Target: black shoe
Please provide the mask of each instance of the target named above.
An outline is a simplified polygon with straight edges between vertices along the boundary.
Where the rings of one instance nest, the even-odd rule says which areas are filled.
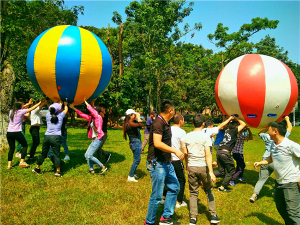
[[[212,215],[211,218],[211,223],[216,224],[220,222],[220,220],[217,215]]]
[[[109,159],[110,161],[111,154],[109,154],[109,155],[105,157],[105,164],[108,163]]]
[[[159,224],[160,225],[180,225],[181,223],[174,220],[170,218],[167,219],[163,217],[161,217]]]
[[[41,174],[41,170],[36,168],[35,167],[32,171],[32,172],[37,174]]]
[[[218,191],[219,191],[227,193],[230,193],[231,191],[225,188],[221,189],[219,186]]]
[[[197,223],[197,219],[190,218],[190,225],[195,225]]]

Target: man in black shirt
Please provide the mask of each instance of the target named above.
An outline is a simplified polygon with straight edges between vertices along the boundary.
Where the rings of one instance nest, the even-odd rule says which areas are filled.
[[[175,113],[175,110],[172,101],[168,100],[164,100],[161,105],[161,112],[152,123],[150,133],[148,154],[147,161],[147,169],[150,173],[152,186],[152,193],[150,197],[147,216],[144,224],[155,224],[155,220],[158,210],[158,206],[163,194],[164,183],[168,189],[168,193],[166,197],[163,212],[159,225],[168,224],[181,224],[172,220],[171,217],[174,213],[174,210],[179,189],[179,184],[173,166],[170,161],[171,159],[171,153],[173,153],[182,161],[185,155],[181,151],[171,147],[171,141],[172,135],[169,121]]]
[[[226,189],[228,186],[235,172],[235,167],[233,159],[231,155],[231,152],[236,142],[238,133],[246,126],[245,122],[239,119],[229,122],[229,128],[225,133],[223,140],[219,145],[219,150],[218,148],[217,155],[218,171],[214,171],[214,173],[216,177],[225,176],[224,181],[223,179],[222,185],[217,189],[220,191],[226,192],[230,192],[230,190]],[[227,170],[227,174],[225,175],[225,169]]]

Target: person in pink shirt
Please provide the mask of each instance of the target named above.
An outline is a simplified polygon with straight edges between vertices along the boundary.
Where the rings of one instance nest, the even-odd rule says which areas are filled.
[[[91,174],[95,174],[94,168],[93,167],[93,163],[95,163],[99,165],[101,169],[100,174],[104,174],[104,173],[107,169],[97,158],[93,156],[94,154],[102,144],[103,142],[102,137],[104,136],[104,132],[102,130],[103,120],[101,116],[100,117],[101,108],[97,106],[93,108],[92,106],[85,101],[88,110],[90,111],[91,115],[88,115],[75,108],[73,104],[70,104],[70,108],[71,108],[81,117],[89,121],[88,127],[88,138],[89,138],[93,139],[85,154],[85,157],[89,166],[89,171]]]
[[[22,146],[21,154],[21,158],[19,166],[21,168],[27,168],[31,166],[25,162],[25,158],[27,154],[27,150],[28,146],[27,142],[23,134],[22,133],[22,122],[24,118],[24,115],[30,112],[36,108],[42,103],[40,102],[30,108],[26,109],[23,108],[23,103],[19,102],[15,102],[12,109],[10,110],[9,115],[9,123],[7,131],[7,139],[9,146],[8,161],[8,165],[7,169],[11,169],[12,167],[12,160],[15,149],[15,141],[17,140]]]

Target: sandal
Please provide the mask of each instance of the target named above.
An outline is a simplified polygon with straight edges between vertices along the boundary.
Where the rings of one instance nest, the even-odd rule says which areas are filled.
[[[12,169],[12,166],[8,166],[7,169],[8,170]]]
[[[31,166],[25,162],[21,163],[19,165],[20,168],[27,168]]]

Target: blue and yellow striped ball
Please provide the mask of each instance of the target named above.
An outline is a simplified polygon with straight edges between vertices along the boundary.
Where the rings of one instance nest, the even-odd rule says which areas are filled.
[[[77,26],[61,25],[49,29],[40,34],[33,42],[28,52],[27,59],[27,70],[31,81],[36,89],[43,92],[48,97],[53,100],[57,98],[64,101],[66,98],[75,105],[83,103],[84,99],[93,100],[103,93],[110,81],[112,73],[112,64],[111,57],[108,50],[100,38],[91,32]]]

